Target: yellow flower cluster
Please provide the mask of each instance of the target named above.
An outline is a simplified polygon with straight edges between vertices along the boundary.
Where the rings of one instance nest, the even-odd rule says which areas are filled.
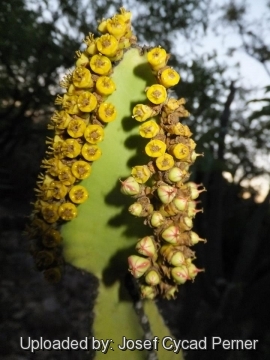
[[[169,56],[163,48],[157,47],[147,52],[147,60],[156,77],[158,83],[146,88],[146,96],[149,102],[145,104],[137,104],[133,109],[133,118],[142,123],[139,127],[140,136],[149,140],[145,147],[145,152],[151,159],[147,165],[139,165],[132,168],[131,177],[122,182],[122,192],[135,198],[136,202],[128,208],[132,215],[146,218],[144,223],[149,225],[153,230],[153,235],[144,237],[138,241],[136,248],[140,255],[133,255],[128,258],[129,269],[133,276],[140,279],[141,296],[152,300],[158,294],[168,299],[174,298],[179,285],[183,284],[188,280],[193,280],[200,270],[192,262],[195,258],[195,253],[189,247],[203,240],[195,232],[191,231],[195,214],[203,209],[197,209],[195,200],[205,188],[188,181],[189,177],[189,166],[193,164],[198,155],[195,151],[196,144],[191,138],[192,134],[188,126],[181,123],[179,119],[190,115],[184,107],[185,99],[168,98],[167,88],[174,86],[180,81],[180,75],[173,69],[167,66]]]
[[[177,286],[194,279],[200,270],[193,263],[195,252],[189,248],[202,240],[192,229],[194,216],[203,209],[196,209],[196,200],[201,192],[206,189],[189,181],[189,168],[199,155],[195,151],[196,143],[191,138],[192,134],[188,126],[181,123],[179,119],[187,117],[189,113],[185,108],[185,99],[168,98],[167,89],[178,84],[180,77],[177,71],[167,65],[169,55],[162,47],[156,47],[146,52],[149,69],[156,75],[157,83],[145,89],[147,103],[134,105],[131,117],[140,123],[139,133],[145,143],[145,152],[149,159],[148,164],[134,166],[129,177],[120,183],[122,194],[130,195],[137,200],[128,209],[133,216],[145,217],[145,223],[153,230],[153,235],[140,239],[135,247],[139,254],[128,257],[129,269],[135,278],[139,278],[142,297],[152,299],[158,294],[168,299],[175,297]],[[104,140],[106,125],[117,118],[117,110],[113,104],[107,101],[107,97],[117,90],[116,85],[111,77],[114,65],[123,58],[124,52],[137,41],[131,30],[131,13],[121,8],[120,13],[109,19],[102,20],[98,26],[101,36],[96,38],[90,33],[85,40],[86,48],[84,52],[76,51],[77,59],[75,69],[66,75],[60,84],[66,90],[62,96],[58,95],[54,103],[60,107],[53,115],[48,128],[54,130],[54,137],[47,140],[48,147],[47,156],[42,163],[43,172],[39,176],[36,191],[37,198],[35,202],[28,233],[32,241],[31,251],[38,269],[43,272],[46,279],[52,283],[60,281],[63,264],[61,249],[62,238],[59,229],[60,225],[75,218],[80,210],[78,206],[87,200],[90,194],[80,182],[91,175],[93,163],[102,155],[99,143]]]
[[[117,117],[117,108],[111,103],[107,102],[106,98],[116,90],[116,86],[111,76],[113,69],[113,65],[123,57],[124,53],[136,40],[131,30],[131,13],[122,8],[119,13],[110,19],[102,20],[99,25],[98,30],[103,34],[99,37],[95,38],[93,34],[89,34],[84,41],[86,48],[84,52],[76,51],[77,59],[75,69],[66,75],[59,85],[65,89],[65,93],[56,97],[55,104],[61,108],[53,114],[49,128],[55,132],[54,138],[48,139],[48,146],[47,157],[43,160],[42,165],[44,172],[39,175],[36,191],[37,199],[34,204],[34,209],[28,233],[32,240],[32,252],[38,269],[44,272],[45,278],[52,282],[60,281],[63,261],[61,254],[61,245],[62,239],[58,228],[63,222],[73,220],[78,214],[78,205],[86,201],[89,195],[87,189],[77,183],[91,175],[93,162],[99,159],[102,154],[98,144],[104,139],[104,129],[107,123],[114,121]]]

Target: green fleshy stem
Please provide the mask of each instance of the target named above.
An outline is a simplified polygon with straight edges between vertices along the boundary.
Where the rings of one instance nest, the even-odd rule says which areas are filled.
[[[140,55],[138,49],[132,49],[127,52],[119,65],[115,67],[112,77],[118,89],[106,100],[116,106],[118,115],[116,120],[106,126],[104,140],[100,145],[102,152],[101,158],[93,164],[93,168],[90,177],[80,183],[88,189],[89,199],[78,207],[78,217],[62,226],[61,230],[64,240],[64,255],[67,262],[85,271],[89,271],[97,276],[100,282],[95,308],[94,335],[97,339],[112,339],[111,347],[115,350],[109,350],[107,354],[109,360],[118,360],[125,356],[130,360],[148,359],[148,351],[141,351],[137,350],[124,352],[119,349],[117,344],[122,344],[122,337],[135,340],[143,338],[143,332],[134,308],[132,300],[124,285],[124,281],[128,266],[126,258],[134,252],[134,246],[138,238],[150,234],[150,229],[143,225],[143,219],[135,218],[129,214],[127,209],[130,204],[130,198],[120,193],[120,180],[129,177],[132,166],[146,164],[149,160],[144,153],[144,148],[146,141],[139,136],[138,129],[139,123],[131,117],[133,106],[138,103],[146,103],[145,88],[156,82],[144,55]],[[163,349],[161,345],[162,338],[171,334],[161,318],[154,301],[144,301],[144,311],[148,317],[153,335],[159,337],[158,358],[163,360],[176,359],[182,359],[182,355]],[[104,354],[96,352],[96,359],[104,358]]]

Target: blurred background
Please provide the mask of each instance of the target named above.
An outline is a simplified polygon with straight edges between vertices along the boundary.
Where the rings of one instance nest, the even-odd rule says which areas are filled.
[[[65,338],[69,336],[80,339],[88,335],[93,316],[89,312],[95,298],[97,283],[95,278],[68,267],[63,282],[57,286],[47,285],[35,268],[28,252],[26,240],[21,235],[30,212],[36,178],[45,152],[45,137],[49,134],[47,124],[53,111],[55,95],[59,92],[59,79],[73,64],[76,50],[82,49],[82,41],[89,32],[95,32],[96,20],[110,16],[122,6],[133,12],[133,27],[141,45],[161,45],[171,53],[170,64],[181,73],[181,81],[174,91],[177,96],[187,98],[187,107],[192,115],[186,122],[193,132],[197,145],[197,152],[204,153],[192,168],[192,179],[198,183],[203,183],[207,190],[201,197],[204,213],[196,216],[195,230],[208,241],[206,245],[196,245],[197,267],[206,269],[205,273],[199,275],[194,283],[182,286],[176,301],[159,301],[159,306],[173,333],[178,339],[201,339],[205,336],[219,336],[224,339],[260,339],[258,351],[223,351],[214,354],[220,359],[229,360],[270,359],[270,353],[270,256],[269,252],[270,226],[269,188],[270,158],[270,1],[264,0],[140,0],[107,1],[61,0],[1,0],[0,6],[0,221],[1,305],[0,342],[2,359],[72,359],[72,352],[45,352],[32,355],[19,349],[19,337]],[[213,358],[213,353],[190,351],[184,355],[187,360]],[[76,353],[76,359],[89,359],[89,353]]]

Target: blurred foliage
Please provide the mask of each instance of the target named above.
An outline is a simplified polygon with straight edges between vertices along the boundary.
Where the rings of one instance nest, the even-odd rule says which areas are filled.
[[[255,102],[262,103],[262,102],[265,103],[266,101],[266,105],[263,105],[261,109],[253,112],[250,117],[250,121],[256,120],[257,119],[261,117],[264,117],[265,121],[268,121],[268,119],[270,115],[270,97],[266,97],[264,98],[256,99],[249,101],[255,103]],[[270,93],[270,86],[267,86],[265,89],[265,93]],[[268,128],[270,125],[270,124],[268,124]]]
[[[267,8],[268,4],[264,3],[265,7],[265,12],[256,18],[256,14],[250,14],[249,6],[246,1],[231,1],[222,7],[223,13],[223,24],[232,26],[240,35],[242,43],[242,49],[249,55],[261,63],[270,77],[270,69],[269,65],[270,57],[270,47],[269,36],[268,36],[270,28],[270,14]]]
[[[198,182],[203,182],[208,191],[202,197],[205,213],[196,219],[197,228],[201,236],[209,240],[203,250],[199,245],[197,252],[201,262],[207,270],[202,279],[180,291],[181,302],[166,303],[164,312],[171,309],[173,316],[168,318],[176,334],[183,339],[215,335],[225,338],[261,338],[263,344],[259,359],[269,359],[269,314],[267,301],[269,297],[270,263],[267,247],[269,243],[269,198],[259,205],[254,202],[256,191],[248,189],[250,198],[245,200],[242,196],[244,189],[239,185],[242,179],[270,173],[266,165],[258,160],[261,156],[269,154],[270,146],[269,97],[256,99],[257,110],[252,110],[247,100],[251,95],[251,90],[243,87],[237,73],[230,78],[227,74],[228,66],[226,62],[220,63],[216,53],[196,53],[196,45],[200,43],[210,26],[216,26],[219,30],[230,29],[239,34],[242,44],[241,49],[261,63],[268,75],[270,58],[269,29],[270,19],[269,6],[263,17],[255,21],[245,2],[239,1],[218,2],[218,6],[213,9],[211,0],[192,0],[126,1],[40,0],[1,0],[0,5],[0,33],[5,35],[0,38],[0,191],[3,203],[7,202],[13,210],[15,201],[25,204],[25,199],[29,199],[44,151],[44,138],[47,133],[46,125],[53,110],[53,101],[58,89],[59,74],[73,65],[72,53],[79,49],[84,36],[94,31],[96,20],[112,14],[122,5],[133,11],[134,29],[141,43],[148,45],[159,44],[171,51],[171,63],[181,72],[182,81],[175,89],[177,96],[188,98],[187,107],[192,115],[187,121],[198,143],[197,152],[204,152],[204,156],[193,168],[192,176]],[[220,359],[252,359],[253,352],[236,352],[228,355],[219,354]],[[235,181],[238,172],[238,183],[229,183],[222,178],[222,171],[230,171]],[[213,25],[210,20],[213,10],[219,14],[218,22]],[[196,358],[197,352],[188,353],[187,359]],[[202,352],[201,359],[208,359],[208,352]],[[231,48],[229,57],[238,49]]]
[[[46,132],[45,120],[51,112],[52,99],[51,94],[55,92],[55,88],[58,81],[58,70],[60,66],[68,67],[73,63],[70,54],[76,47],[76,43],[64,33],[60,34],[52,22],[47,21],[39,16],[39,9],[35,11],[27,9],[23,1],[16,0],[11,3],[7,1],[0,1],[0,33],[5,35],[0,40],[0,126],[0,145],[1,149],[0,160],[0,165],[2,169],[0,189],[21,197],[29,198],[29,194],[33,186],[40,160],[44,152],[44,139]],[[18,174],[24,174],[28,176],[21,176],[18,182]]]

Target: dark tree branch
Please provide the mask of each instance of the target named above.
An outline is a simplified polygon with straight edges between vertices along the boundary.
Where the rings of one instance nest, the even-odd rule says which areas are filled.
[[[228,131],[228,128],[230,116],[230,108],[232,103],[234,99],[236,89],[234,85],[234,82],[232,80],[230,87],[230,92],[225,103],[223,113],[221,114],[220,121],[219,139],[218,144],[219,144],[218,149],[218,159],[222,161],[224,160],[225,144],[225,137]]]

